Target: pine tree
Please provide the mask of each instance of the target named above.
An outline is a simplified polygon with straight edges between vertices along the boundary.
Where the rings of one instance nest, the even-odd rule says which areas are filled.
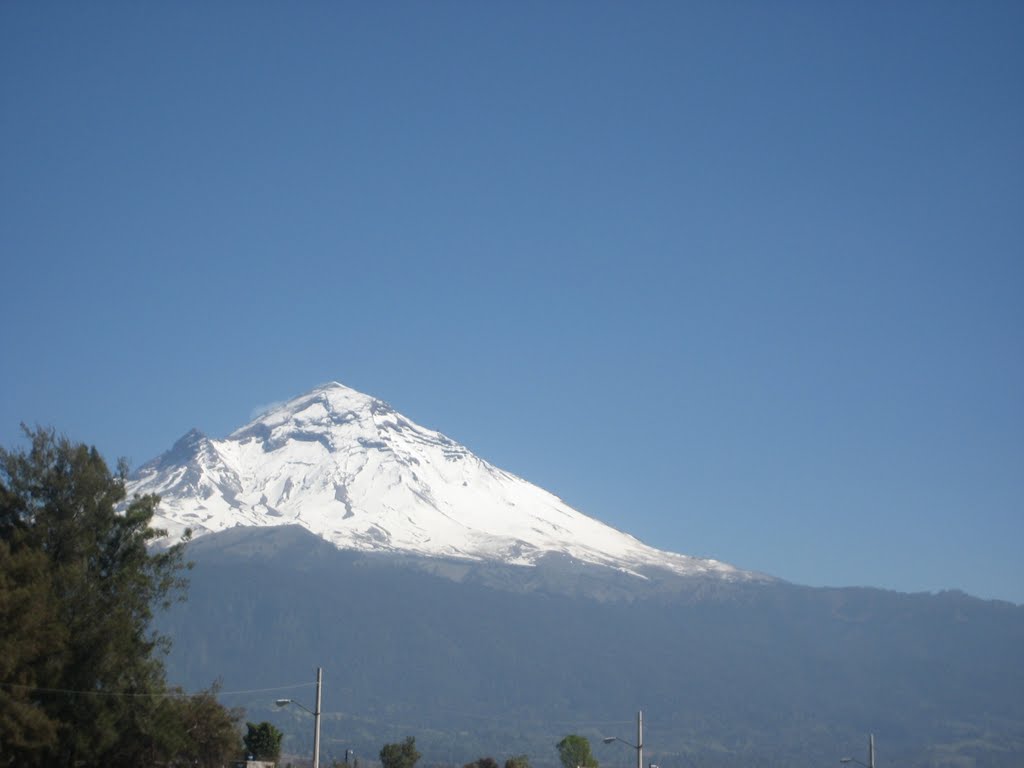
[[[393,743],[384,745],[380,752],[380,760],[383,768],[413,768],[421,756],[415,746],[415,737],[409,736],[401,743]]]
[[[247,723],[247,733],[243,738],[246,751],[256,760],[262,760],[276,762],[280,755],[283,733],[269,722],[264,721],[260,723]]]
[[[124,463],[113,475],[96,449],[73,443],[47,429],[25,430],[30,442],[29,451],[0,451],[0,615],[4,619],[0,636],[0,717],[4,727],[0,750],[0,765],[141,764],[161,753],[166,737],[161,728],[160,696],[165,690],[161,653],[166,643],[149,628],[154,611],[184,592],[182,544],[160,551],[149,551],[147,544],[162,533],[149,526],[159,498],[150,496],[126,500]]]

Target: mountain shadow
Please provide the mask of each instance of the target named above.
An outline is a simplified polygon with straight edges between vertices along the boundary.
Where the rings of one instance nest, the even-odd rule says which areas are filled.
[[[286,749],[309,752],[310,719],[294,708],[273,710],[273,698],[304,694],[258,690],[313,680],[315,666],[324,666],[323,755],[343,757],[347,748],[371,760],[383,744],[413,734],[427,764],[461,766],[485,754],[499,758],[526,753],[537,768],[558,764],[553,745],[568,732],[588,736],[605,766],[634,765],[636,755],[621,743],[601,745],[601,736],[635,737],[634,714],[645,711],[645,758],[663,768],[749,766],[832,765],[843,755],[863,755],[869,732],[878,741],[878,766],[1021,766],[1024,752],[1024,607],[955,593],[905,594],[866,588],[809,588],[778,582],[736,583],[680,577],[646,580],[557,558],[530,568],[340,551],[299,527],[237,529],[203,537],[189,547],[195,566],[188,601],[162,617],[162,628],[174,639],[167,679],[195,690],[220,676],[226,691],[258,691],[225,696],[225,703],[249,707],[249,719],[270,719],[287,732]]]

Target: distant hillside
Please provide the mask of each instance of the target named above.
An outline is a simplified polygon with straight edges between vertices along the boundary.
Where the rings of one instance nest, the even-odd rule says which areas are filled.
[[[557,558],[532,567],[462,563],[340,551],[304,530],[288,527],[232,530],[205,536],[190,547],[195,562],[189,599],[162,619],[175,644],[168,662],[169,680],[197,689],[221,676],[226,690],[250,690],[312,679],[315,666],[325,667],[323,755],[343,757],[346,747],[373,758],[383,742],[414,734],[426,762],[460,765],[480,756],[527,753],[538,768],[556,764],[553,743],[570,731],[587,735],[604,766],[630,766],[633,755],[625,745],[600,745],[603,734],[633,738],[635,712],[645,710],[645,759],[664,767],[833,765],[843,755],[861,756],[871,731],[878,741],[878,766],[1024,766],[1024,607],[952,593],[909,595],[870,589],[811,589],[775,582],[741,582],[681,577],[653,583]],[[272,711],[272,691],[224,700],[249,707],[249,718],[272,719],[289,732],[288,748],[306,752],[311,722],[299,710]]]

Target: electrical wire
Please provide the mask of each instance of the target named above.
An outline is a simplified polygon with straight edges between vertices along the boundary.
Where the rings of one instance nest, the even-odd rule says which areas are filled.
[[[0,688],[29,691],[37,693],[75,695],[136,698],[191,698],[214,693],[210,690],[193,693],[170,691],[155,693],[143,693],[108,691],[94,691],[50,688],[0,682]],[[316,687],[316,682],[299,683],[256,689],[225,691],[216,691],[215,696],[240,695],[312,687]]]

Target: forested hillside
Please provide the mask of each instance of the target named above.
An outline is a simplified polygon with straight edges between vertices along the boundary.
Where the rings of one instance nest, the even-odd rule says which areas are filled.
[[[312,678],[314,666],[325,667],[325,742],[367,753],[376,743],[414,733],[427,761],[462,764],[483,754],[530,754],[536,765],[554,764],[553,744],[570,729],[599,739],[615,722],[623,733],[638,708],[647,712],[646,756],[664,768],[691,760],[704,766],[810,764],[833,761],[866,743],[867,733],[875,733],[888,765],[1019,765],[1024,746],[1024,607],[951,593],[911,595],[868,589],[814,589],[782,584],[652,593],[626,600],[620,589],[579,594],[579,585],[525,568],[519,585],[510,573],[452,567],[447,577],[426,572],[424,564],[341,552],[300,530],[285,528],[227,532],[195,543],[191,601],[173,611],[164,626],[176,641],[169,668],[173,680],[191,684],[219,673],[230,688],[249,689]],[[284,726],[301,739],[309,726],[293,716]],[[252,712],[270,702],[246,701]],[[611,751],[609,763],[628,759]]]

